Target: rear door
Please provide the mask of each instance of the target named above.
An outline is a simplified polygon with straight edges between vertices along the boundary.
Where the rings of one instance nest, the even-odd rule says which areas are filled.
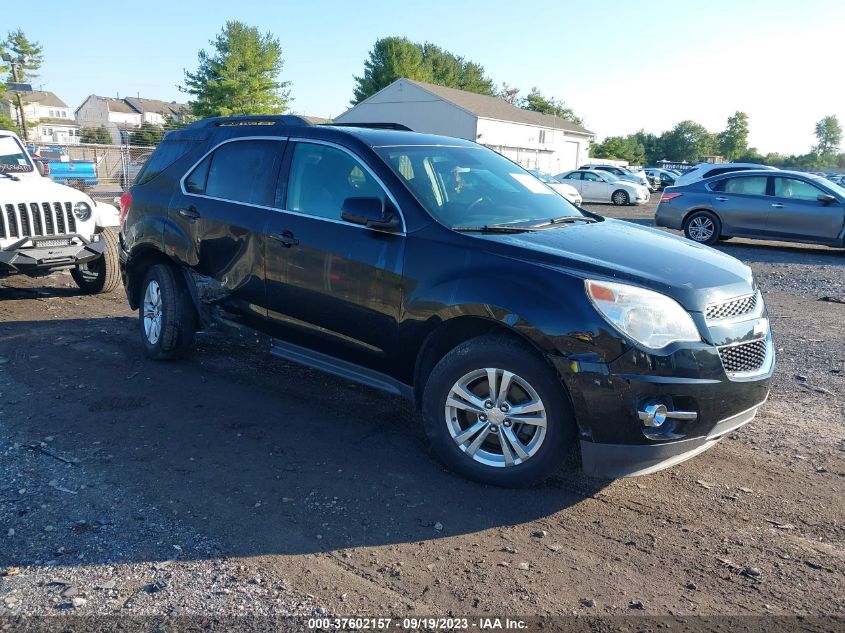
[[[766,235],[768,218],[771,210],[771,200],[767,194],[768,176],[744,176],[738,175],[728,177],[705,186],[709,187],[712,192],[713,207],[722,222],[722,233],[729,236],[734,235],[758,236]]]
[[[360,159],[344,148],[330,143],[301,140],[290,146],[283,170],[287,175],[284,209],[273,215],[267,229],[266,272],[269,316],[275,336],[380,371],[389,372],[397,347],[405,237],[404,230],[388,232],[346,222],[341,217],[341,207],[347,198],[374,197],[395,205],[380,181]]]
[[[266,302],[264,284],[264,229],[278,210],[274,208],[276,198],[278,177],[286,141],[276,138],[247,137],[226,141],[207,154],[182,180],[182,195],[169,212],[171,222],[188,237],[182,241],[194,244],[194,250],[181,255],[195,273],[200,299],[227,309],[231,318],[244,320],[256,327],[266,327]]]
[[[818,201],[818,196],[823,194],[832,195],[812,182],[794,177],[772,177],[773,185],[768,227],[769,234],[773,237],[827,243],[838,243],[845,220],[845,213],[842,202],[838,201],[825,204]]]

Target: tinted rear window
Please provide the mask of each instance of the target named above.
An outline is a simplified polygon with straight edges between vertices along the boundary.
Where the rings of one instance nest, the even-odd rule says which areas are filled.
[[[143,184],[154,178],[188,152],[195,143],[190,141],[181,140],[176,140],[172,141],[164,140],[159,145],[152,155],[149,160],[136,179],[135,184]]]
[[[284,147],[283,142],[268,140],[245,140],[225,143],[215,150],[210,162],[204,194],[209,196],[233,201],[266,206],[274,206],[278,174]]]

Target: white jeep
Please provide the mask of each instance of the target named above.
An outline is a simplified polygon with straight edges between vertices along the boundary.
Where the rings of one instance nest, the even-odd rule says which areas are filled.
[[[14,132],[0,130],[0,279],[15,274],[38,276],[69,269],[74,280],[83,292],[90,294],[113,291],[120,282],[118,233],[119,215],[115,206],[95,202],[85,193],[67,186],[60,185],[41,175],[37,167]]]

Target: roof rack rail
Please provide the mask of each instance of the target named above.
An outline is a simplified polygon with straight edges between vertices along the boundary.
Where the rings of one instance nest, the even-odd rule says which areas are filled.
[[[199,128],[236,126],[243,125],[293,126],[310,127],[313,125],[306,119],[296,115],[242,115],[244,116],[216,117],[202,119],[191,124],[186,127]]]
[[[413,132],[412,129],[402,124],[387,122],[359,122],[357,123],[332,123],[327,125],[331,126],[350,127],[391,130],[408,131]]]

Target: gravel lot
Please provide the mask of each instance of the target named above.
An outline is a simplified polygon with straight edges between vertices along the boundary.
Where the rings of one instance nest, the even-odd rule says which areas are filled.
[[[619,615],[772,614],[845,615],[845,288],[845,251],[731,239],[717,247],[751,265],[764,291],[780,355],[771,397],[754,422],[696,459],[653,476],[609,482],[590,479],[570,468],[536,489],[517,491],[482,487],[447,474],[427,453],[417,414],[405,402],[269,357],[259,341],[216,334],[200,335],[193,356],[173,364],[144,360],[124,295],[79,297],[69,276],[5,280],[0,290],[0,615],[69,613],[214,616],[232,614],[495,615]],[[650,224],[655,204],[637,208],[592,207],[599,212]]]

